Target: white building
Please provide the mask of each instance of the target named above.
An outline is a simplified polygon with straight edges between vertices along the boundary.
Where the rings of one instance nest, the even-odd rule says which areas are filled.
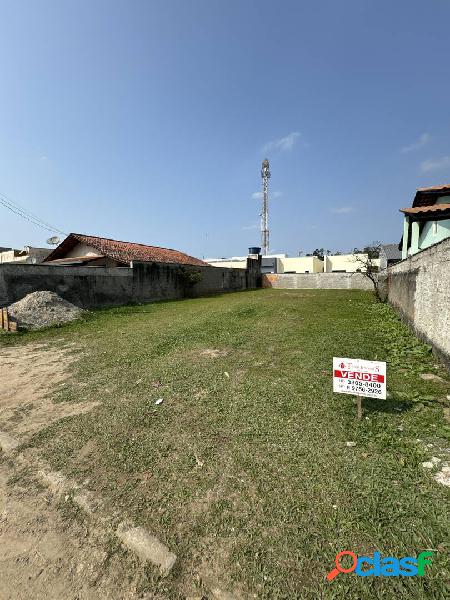
[[[328,255],[321,259],[315,256],[308,256],[290,257],[286,254],[275,254],[262,257],[262,273],[321,273],[344,272],[351,273],[365,270],[364,264],[367,260],[368,254],[354,254]],[[214,266],[237,268],[246,268],[246,257],[230,257],[232,258],[207,259],[204,261]],[[379,266],[379,259],[373,259],[372,262],[375,266]]]
[[[51,253],[51,249],[47,248],[41,248],[29,246],[26,246],[21,250],[10,248],[0,248],[0,263],[12,263],[10,262],[29,263],[34,264],[43,262],[46,257]]]

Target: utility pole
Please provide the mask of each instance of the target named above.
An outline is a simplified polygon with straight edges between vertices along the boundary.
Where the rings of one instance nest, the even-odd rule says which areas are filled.
[[[263,255],[267,256],[269,252],[269,236],[268,213],[269,204],[268,187],[268,181],[271,175],[269,168],[269,161],[266,157],[262,162],[261,174],[263,186],[263,201],[261,217],[261,243]]]

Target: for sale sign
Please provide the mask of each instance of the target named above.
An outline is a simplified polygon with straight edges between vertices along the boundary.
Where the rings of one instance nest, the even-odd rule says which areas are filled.
[[[367,397],[386,399],[386,363],[378,361],[370,361],[358,359],[340,358],[333,358],[333,391],[339,393],[343,393]]]

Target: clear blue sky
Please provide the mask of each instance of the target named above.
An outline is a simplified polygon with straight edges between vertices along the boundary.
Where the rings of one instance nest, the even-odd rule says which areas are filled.
[[[262,0],[0,0],[0,191],[60,229],[177,248],[200,257],[238,255],[259,241],[259,218],[260,161],[266,154],[271,161],[271,248],[291,254],[320,247],[345,250],[376,239],[386,242],[398,241],[402,232],[399,208],[410,204],[416,187],[450,182],[450,51],[448,31],[450,2],[443,0],[266,1]],[[0,207],[0,246],[43,245],[48,234]]]

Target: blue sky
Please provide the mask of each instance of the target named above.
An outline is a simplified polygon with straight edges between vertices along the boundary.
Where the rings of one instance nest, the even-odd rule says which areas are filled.
[[[410,204],[416,187],[450,182],[450,71],[448,32],[450,2],[444,0],[352,1],[154,0],[0,0],[0,191],[60,229],[177,248],[200,257],[238,255],[259,241],[260,163],[266,154],[271,162],[271,249],[293,255],[319,247],[346,250],[376,239],[391,243],[401,237],[401,216],[397,209]],[[0,246],[42,245],[49,234],[0,207]]]

